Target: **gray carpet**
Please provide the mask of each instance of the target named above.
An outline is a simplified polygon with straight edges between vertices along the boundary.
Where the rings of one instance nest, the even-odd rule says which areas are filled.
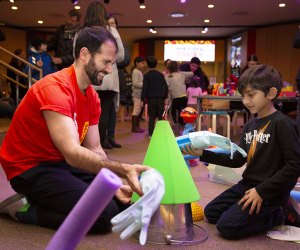
[[[124,241],[120,240],[118,234],[112,233],[104,235],[87,235],[80,243],[77,248],[83,250],[122,249],[128,249],[132,250],[137,249],[207,249],[213,250],[216,249],[241,249],[245,250],[250,249],[262,250],[269,249],[276,249],[280,250],[285,249],[300,249],[299,245],[295,243],[286,242],[269,239],[264,233],[260,235],[241,240],[226,240],[220,237],[214,225],[209,224],[204,220],[195,223],[201,226],[208,232],[208,239],[200,244],[188,246],[171,245],[171,246],[146,243],[145,247],[140,246],[138,240],[134,237]],[[17,249],[21,250],[26,249],[32,250],[39,249],[44,249],[55,232],[56,231],[36,226],[22,224],[14,221],[9,216],[0,215],[0,249],[10,250]],[[117,141],[124,146],[120,149],[107,150],[108,156],[112,159],[132,163],[142,163],[149,141],[146,134],[133,134],[130,132],[131,124],[128,120],[124,122],[118,122],[117,127]],[[198,203],[204,207],[210,200],[228,187],[228,186],[210,181],[207,168],[203,164],[189,169],[201,195],[201,199]],[[4,199],[13,193],[9,185],[1,168],[0,169],[0,201]],[[145,129],[147,125],[145,122],[141,124]]]

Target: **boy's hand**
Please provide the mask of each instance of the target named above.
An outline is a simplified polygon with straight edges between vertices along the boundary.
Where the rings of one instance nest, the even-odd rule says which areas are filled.
[[[191,144],[191,146],[187,145],[183,146],[180,147],[181,152],[185,155],[187,155],[200,156],[198,157],[202,156],[203,152],[203,149],[198,149],[194,148]]]
[[[244,196],[238,203],[238,205],[242,205],[243,204],[242,210],[245,210],[251,203],[251,206],[249,212],[250,216],[256,209],[256,214],[258,214],[261,208],[263,200],[257,192],[255,188],[253,188],[246,191]]]

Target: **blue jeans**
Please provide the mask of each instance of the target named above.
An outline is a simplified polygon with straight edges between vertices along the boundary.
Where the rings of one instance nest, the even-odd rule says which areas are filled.
[[[249,215],[250,206],[249,205],[245,211],[242,210],[242,205],[238,205],[239,200],[243,197],[245,193],[249,188],[239,183],[228,189],[218,196],[206,206],[204,211],[206,219],[211,223],[215,224],[218,230],[224,238],[233,239],[238,239],[257,234],[265,231],[275,226],[283,224],[284,218],[280,204],[271,204],[267,202],[263,202],[260,212],[256,215],[255,211],[252,215]]]

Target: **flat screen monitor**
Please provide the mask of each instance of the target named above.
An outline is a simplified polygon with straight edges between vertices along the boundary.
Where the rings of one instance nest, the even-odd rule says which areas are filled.
[[[215,41],[213,40],[165,40],[164,43],[164,60],[171,59],[171,60],[183,62],[184,61],[190,61],[192,57],[198,57],[201,61],[206,62],[214,62],[215,60]]]

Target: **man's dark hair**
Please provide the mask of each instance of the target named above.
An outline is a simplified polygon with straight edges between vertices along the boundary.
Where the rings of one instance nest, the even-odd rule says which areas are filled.
[[[115,39],[111,33],[104,28],[100,27],[82,27],[78,32],[75,37],[74,48],[74,57],[78,59],[80,52],[81,48],[86,47],[93,56],[96,52],[99,52],[99,49],[102,44],[107,42],[111,42],[115,45],[116,51],[117,53],[118,48],[117,43]]]
[[[193,57],[190,62],[193,63],[198,64],[196,65],[201,65],[201,62],[199,58],[197,57]]]
[[[68,13],[69,16],[72,17],[74,16],[77,17],[77,21],[79,22],[81,18],[81,15],[79,11],[75,9],[71,9]]]
[[[276,69],[270,66],[266,65],[257,65],[251,67],[244,72],[240,78],[238,82],[238,89],[239,93],[243,94],[244,91],[248,86],[254,89],[256,89],[264,92],[266,96],[271,88],[274,87],[277,89],[277,94],[275,98],[277,98],[280,93],[282,85],[282,81],[280,75]]]
[[[148,56],[146,60],[147,64],[149,68],[155,68],[157,65],[157,60],[155,56]]]

